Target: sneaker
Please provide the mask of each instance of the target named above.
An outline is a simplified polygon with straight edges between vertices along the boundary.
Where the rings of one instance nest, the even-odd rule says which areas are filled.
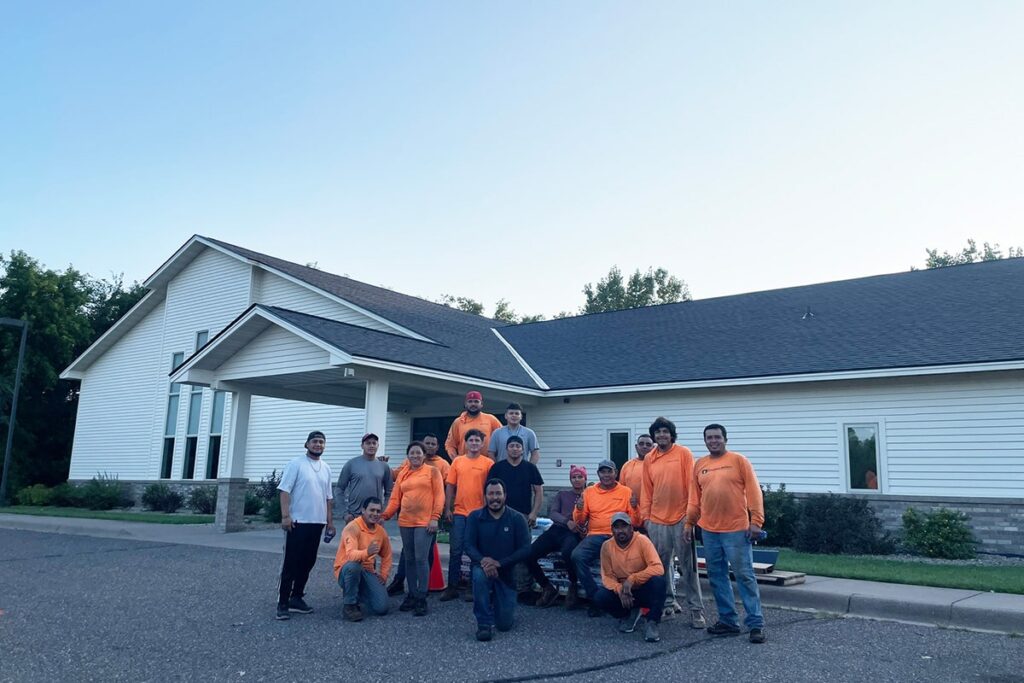
[[[277,607],[276,616],[276,620],[286,620],[290,619],[290,616],[287,604],[279,604]]]
[[[642,618],[641,613],[639,608],[633,608],[629,615],[620,620],[618,628],[619,632],[624,633],[633,633],[636,629],[639,623]]]
[[[558,589],[552,584],[548,584],[543,590],[542,594],[535,604],[538,607],[547,607],[553,604],[559,595]]]
[[[439,599],[441,602],[445,602],[453,600],[459,597],[459,592],[457,588],[452,586],[448,586],[442,593]]]
[[[476,635],[476,639],[479,641],[484,642],[492,640],[493,636],[493,627],[487,626],[479,626]]]
[[[673,619],[675,615],[675,608],[674,604],[670,603],[665,605],[664,605],[662,613],[662,621],[665,621]]]
[[[709,634],[716,636],[723,636],[738,635],[740,632],[740,627],[726,624],[721,622],[717,622],[706,629]]]
[[[766,636],[764,628],[752,628],[749,633],[749,642],[757,644],[761,644],[766,642]]]
[[[702,610],[695,609],[691,611],[691,627],[695,629],[704,629],[707,627],[707,623],[702,611]]]
[[[291,597],[288,603],[288,611],[303,614],[308,614],[314,611],[301,597]]]
[[[579,609],[581,607],[577,589],[575,585],[570,585],[565,601],[565,606],[567,610],[571,611]]]
[[[388,596],[396,596],[401,595],[404,591],[404,581],[395,580],[388,586],[387,591]]]
[[[399,607],[399,611],[405,612],[413,610],[417,604],[417,600],[411,595],[406,595],[405,599],[402,602]]]
[[[587,612],[587,616],[591,618],[599,617],[603,615],[603,611],[597,604],[591,603],[588,607]]]
[[[358,604],[346,604],[343,608],[343,618],[348,621],[357,622],[361,621],[363,618],[363,614],[361,609]]]
[[[645,626],[644,635],[645,642],[660,642],[660,636],[658,623],[651,621],[647,621]]]
[[[414,616],[419,617],[426,616],[428,612],[427,602],[425,598],[421,598],[415,601]]]

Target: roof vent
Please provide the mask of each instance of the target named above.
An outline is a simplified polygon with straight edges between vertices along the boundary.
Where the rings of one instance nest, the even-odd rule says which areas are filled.
[[[802,317],[803,320],[807,320],[811,318],[815,317],[815,315],[811,310],[810,306],[808,305],[805,313]]]

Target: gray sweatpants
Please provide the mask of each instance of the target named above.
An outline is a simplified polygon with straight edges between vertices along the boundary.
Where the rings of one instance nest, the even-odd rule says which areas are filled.
[[[409,595],[415,598],[426,598],[428,590],[429,568],[429,555],[433,535],[428,533],[426,527],[400,527],[400,533],[403,545],[402,554],[405,564]]]
[[[676,602],[676,590],[674,578],[674,558],[678,557],[680,561],[680,573],[688,607],[692,610],[703,610],[702,596],[699,579],[696,568],[694,543],[686,544],[683,538],[684,520],[672,525],[665,525],[649,522],[647,528],[650,539],[654,545],[665,568],[667,584],[666,606]]]

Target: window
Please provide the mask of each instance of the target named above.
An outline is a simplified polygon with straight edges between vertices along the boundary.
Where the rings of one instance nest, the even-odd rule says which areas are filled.
[[[179,407],[181,389],[179,383],[171,383],[169,387],[168,405],[166,415],[160,474],[160,478],[169,479],[171,474]],[[172,355],[171,372],[177,369],[184,360],[184,352],[177,352]]]
[[[629,459],[630,455],[630,431],[608,431],[608,459],[612,460],[620,470]]]
[[[222,438],[225,404],[225,391],[214,391],[211,414],[211,423],[206,464],[206,479],[217,479],[219,471],[219,458]]]
[[[196,333],[196,341],[195,350],[197,351],[205,345],[209,339],[209,330],[203,330]]]
[[[879,490],[879,461],[878,424],[851,424],[845,425],[847,449],[848,473],[849,477],[848,484],[850,490]]]
[[[189,396],[189,409],[187,421],[185,452],[182,475],[182,479],[193,479],[195,474],[195,466],[198,443],[198,436],[202,405],[202,387],[193,387]]]

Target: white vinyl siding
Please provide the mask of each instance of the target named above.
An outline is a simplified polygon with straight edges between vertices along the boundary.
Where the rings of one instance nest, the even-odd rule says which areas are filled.
[[[256,303],[278,307],[384,332],[396,333],[395,329],[338,302],[323,294],[266,271],[260,271],[258,278],[259,282]]]
[[[330,354],[322,348],[280,327],[274,326],[259,335],[243,349],[229,359],[217,369],[218,375],[225,379],[294,373],[326,369],[330,367]]]
[[[577,463],[593,467],[606,451],[607,430],[631,424],[634,434],[646,431],[653,418],[661,414],[676,422],[680,443],[691,448],[697,458],[705,453],[701,431],[707,423],[720,422],[729,429],[729,448],[751,459],[762,483],[787,485],[788,489],[801,492],[846,492],[846,453],[844,424],[879,424],[882,493],[902,495],[1017,497],[1024,495],[1024,395],[1021,372],[791,385],[665,392],[604,397],[574,397],[568,405],[558,401],[545,402],[532,412],[530,426],[538,432],[544,456],[540,466],[547,482],[561,486],[568,481],[568,464]],[[554,467],[560,457],[563,468]]]

